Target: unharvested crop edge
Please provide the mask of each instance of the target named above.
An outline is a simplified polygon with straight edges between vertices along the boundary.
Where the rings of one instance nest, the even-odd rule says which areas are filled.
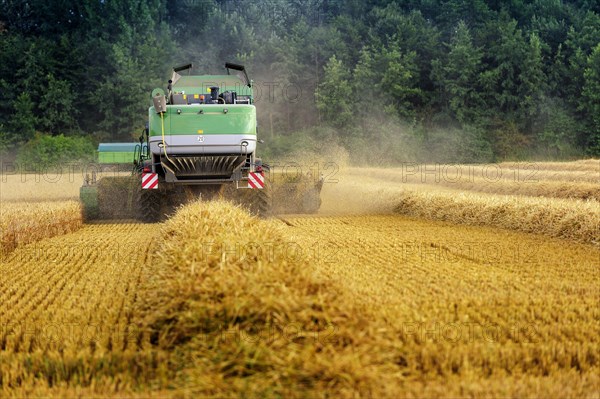
[[[4,204],[3,208],[0,235],[0,256],[5,256],[18,247],[56,236],[73,232],[79,229],[83,224],[82,208],[78,201],[65,201],[63,202],[46,202],[17,204]],[[11,213],[11,207],[15,206],[21,207],[21,211],[17,213]]]

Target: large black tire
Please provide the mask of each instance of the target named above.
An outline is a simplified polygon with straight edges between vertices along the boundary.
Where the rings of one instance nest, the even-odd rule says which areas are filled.
[[[235,182],[224,186],[221,192],[223,198],[240,205],[254,215],[263,218],[267,218],[273,215],[272,206],[273,208],[271,183],[268,177],[265,180],[265,185],[263,189],[236,189]]]
[[[138,191],[138,219],[147,223],[152,223],[160,221],[162,217],[163,197],[161,190],[144,190],[140,188]]]

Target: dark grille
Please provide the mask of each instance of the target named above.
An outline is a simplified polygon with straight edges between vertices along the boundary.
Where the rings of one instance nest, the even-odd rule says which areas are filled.
[[[166,168],[172,170],[177,178],[194,177],[230,177],[236,169],[243,165],[247,158],[245,155],[226,155],[222,156],[169,156],[169,160],[162,156],[161,161]]]

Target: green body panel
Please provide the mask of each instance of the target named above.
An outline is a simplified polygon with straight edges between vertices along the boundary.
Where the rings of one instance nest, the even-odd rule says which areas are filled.
[[[98,162],[101,164],[129,164],[133,163],[134,157],[134,152],[98,152]]]
[[[225,105],[167,105],[167,112],[163,114],[165,135],[193,135],[204,134],[208,135],[215,134],[256,134],[256,111],[254,105],[237,105],[227,104]],[[149,136],[162,136],[161,115],[156,113],[154,107],[149,108]]]
[[[167,112],[162,117],[165,121],[161,121],[161,115],[157,114],[153,106],[149,108],[149,136],[162,136],[162,122],[164,122],[164,135],[188,135],[249,134],[256,135],[256,110],[253,104],[253,90],[238,77],[234,75],[203,75],[199,76],[181,76],[172,87],[173,94],[183,94],[190,97],[203,95],[210,96],[210,87],[218,86],[220,94],[228,91],[236,92],[238,97],[243,96],[249,96],[250,104],[215,104],[167,105]]]
[[[140,147],[140,143],[100,143],[98,147],[98,162],[101,164],[132,164],[134,160],[136,147]]]

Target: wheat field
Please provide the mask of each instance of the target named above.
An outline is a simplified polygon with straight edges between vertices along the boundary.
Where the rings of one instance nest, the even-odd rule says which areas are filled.
[[[382,216],[334,216],[285,218],[294,233],[294,239],[318,267],[318,272],[346,289],[355,302],[366,304],[373,320],[384,320],[382,330],[392,331],[399,343],[395,351],[400,374],[398,396],[421,397],[531,396],[538,397],[594,396],[600,382],[598,375],[600,341],[598,333],[600,329],[597,282],[600,277],[598,262],[599,252],[584,245],[575,245],[565,248],[563,241],[513,232],[503,232],[485,227],[459,227],[451,224],[386,215]]]
[[[320,215],[281,215],[261,221],[237,206],[223,201],[189,203],[163,224],[141,224],[130,221],[82,222],[79,203],[60,199],[54,186],[47,190],[52,201],[41,202],[43,190],[31,197],[26,190],[0,203],[3,253],[0,265],[0,391],[1,397],[240,397],[576,397],[597,398],[600,387],[600,260],[597,200],[545,195],[512,193],[514,181],[506,181],[504,191],[401,180],[404,170],[342,168],[335,181],[324,184]],[[561,164],[539,164],[548,181],[580,185],[589,184],[596,160]],[[522,164],[499,165],[520,169]]]

